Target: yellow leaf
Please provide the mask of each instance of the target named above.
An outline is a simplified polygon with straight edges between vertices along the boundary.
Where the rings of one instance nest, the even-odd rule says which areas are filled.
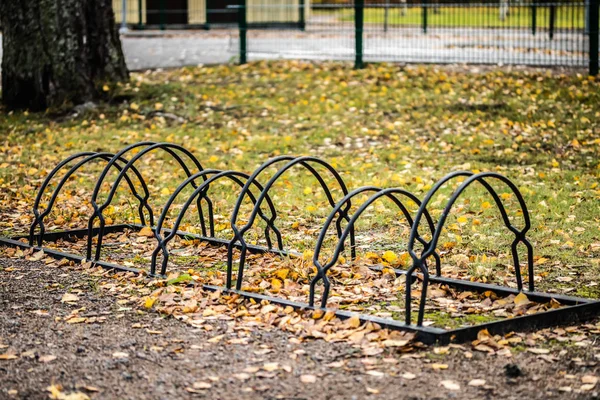
[[[387,250],[384,254],[383,253],[382,259],[391,264],[395,263],[398,259],[397,255],[392,251]]]
[[[46,391],[50,392],[50,395],[49,395],[51,399],[59,399],[65,396],[61,393],[62,389],[62,387],[63,386],[54,384],[48,387],[47,386]]]
[[[139,105],[135,104],[137,103],[132,103],[130,106],[131,109],[133,110],[137,110],[139,109]]]
[[[0,360],[11,360],[19,358],[16,355],[12,354],[0,354]]]
[[[293,230],[294,229],[298,229],[300,225],[298,221],[294,221],[296,222],[293,222],[291,226]]]
[[[281,280],[285,280],[290,272],[289,269],[280,269],[275,272],[275,276],[281,279]]]
[[[457,218],[457,222],[460,224],[464,224],[467,223],[468,220],[467,217],[463,216],[461,216]]]
[[[170,195],[171,192],[170,191],[168,188],[163,188],[160,193],[163,195]]]
[[[305,187],[303,193],[306,195],[312,194],[312,188],[310,187]]]
[[[276,278],[273,278],[271,281],[271,287],[273,292],[277,292],[280,291],[283,286],[283,285],[282,281]]]
[[[312,318],[316,320],[322,318],[325,313],[323,310],[319,309],[318,309],[314,311],[312,315]]]
[[[528,298],[525,294],[521,292],[514,298],[514,303],[517,305],[525,304],[529,303],[529,299]]]
[[[481,204],[481,207],[483,210],[488,209],[493,205],[487,201],[486,201]]]
[[[111,88],[107,85],[103,85],[102,89],[104,90],[102,91],[108,92],[110,89]]]
[[[156,298],[148,297],[147,297],[144,303],[144,307],[147,309],[148,309],[152,308],[157,299]]]
[[[357,328],[359,327],[361,323],[359,318],[358,315],[355,315],[350,318],[346,320],[345,325],[350,328]]]
[[[431,366],[434,370],[443,370],[448,369],[448,365],[446,364],[432,363]]]
[[[144,227],[138,232],[138,236],[153,237],[154,235],[154,233],[150,227]]]

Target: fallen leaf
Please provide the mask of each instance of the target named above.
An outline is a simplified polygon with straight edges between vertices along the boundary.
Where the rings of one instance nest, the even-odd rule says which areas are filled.
[[[154,233],[152,229],[149,227],[144,227],[138,232],[138,236],[147,237],[151,238],[154,237]],[[168,192],[167,194],[169,194]]]
[[[129,354],[124,352],[116,352],[112,354],[112,357],[117,359],[128,358],[129,356]]]
[[[446,364],[435,363],[431,364],[432,369],[437,370],[443,370],[448,369],[448,365]]]
[[[412,380],[416,378],[416,375],[412,373],[408,372],[403,374],[402,373],[401,377],[408,380]]]
[[[538,354],[546,354],[550,353],[550,350],[541,348],[528,348],[527,351],[531,353]]]
[[[8,354],[0,354],[0,360],[11,360],[19,358],[14,354],[6,353]]]
[[[315,383],[317,379],[315,375],[301,375],[300,377],[300,381],[303,383],[308,383],[306,384]]]
[[[456,391],[460,390],[460,385],[454,381],[450,380],[445,380],[440,382],[440,385],[449,390]]]
[[[66,302],[72,303],[70,302],[75,302],[79,301],[79,297],[75,294],[71,293],[65,293],[62,297],[61,300],[61,302],[65,303]]]
[[[530,301],[526,295],[522,292],[521,291],[514,299],[514,303],[517,305],[524,305],[530,303]]]
[[[39,362],[46,363],[53,361],[57,359],[57,357],[53,355],[45,355],[47,356],[42,356],[39,358]]]
[[[468,386],[477,387],[481,387],[485,385],[486,384],[486,380],[482,379],[471,379],[473,380],[469,381]]]
[[[194,382],[193,384],[193,388],[196,389],[208,389],[212,387],[212,384],[211,384],[207,382]]]

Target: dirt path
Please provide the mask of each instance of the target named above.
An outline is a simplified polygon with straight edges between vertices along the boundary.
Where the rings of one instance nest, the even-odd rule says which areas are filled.
[[[0,259],[0,353],[11,359],[0,359],[0,398],[46,399],[53,394],[47,388],[52,385],[63,388],[54,392],[54,398],[73,399],[95,398],[100,399],[176,399],[180,398],[249,399],[447,399],[541,399],[598,398],[598,387],[581,392],[582,376],[598,374],[594,355],[600,351],[597,347],[571,348],[556,354],[556,360],[525,352],[517,352],[511,357],[490,356],[473,350],[471,359],[465,358],[465,349],[453,348],[446,354],[436,354],[431,347],[416,353],[402,355],[389,351],[371,358],[363,356],[360,350],[345,343],[333,344],[320,340],[297,343],[296,338],[283,332],[258,330],[252,332],[246,344],[227,343],[225,339],[237,329],[234,321],[216,321],[207,329],[192,328],[172,318],[164,319],[154,312],[146,313],[119,303],[119,298],[98,292],[97,279],[84,273],[46,267],[43,263]],[[81,316],[89,317],[87,323],[66,323],[62,319],[78,308]],[[80,297],[73,305],[60,301],[68,290]],[[485,379],[485,386],[467,386],[472,379]],[[434,370],[432,364],[446,364],[448,369]],[[518,368],[524,373],[519,377],[510,377]],[[209,340],[223,334],[225,338],[219,342]]]

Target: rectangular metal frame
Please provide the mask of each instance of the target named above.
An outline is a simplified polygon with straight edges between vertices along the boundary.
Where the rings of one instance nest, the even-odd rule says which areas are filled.
[[[600,301],[570,296],[534,291],[536,292],[524,292],[530,300],[537,302],[548,302],[552,299],[559,301],[563,307],[533,314],[509,318],[502,320],[449,330],[433,327],[410,325],[395,320],[368,315],[357,314],[362,322],[372,322],[388,329],[415,332],[417,340],[427,344],[440,343],[438,344],[458,343],[476,339],[479,332],[486,329],[492,334],[504,334],[515,331],[527,331],[562,325],[574,324],[588,320],[600,314]],[[473,291],[481,293],[489,291],[501,296],[515,295],[520,292],[516,289],[502,286],[434,276],[430,276],[430,282],[444,284],[456,289]],[[275,304],[292,307],[301,310],[315,310],[321,307],[311,307],[307,304],[245,291],[210,285],[202,285],[205,290],[235,294],[259,301],[265,300]],[[37,246],[30,246],[20,240],[27,239],[27,234],[10,238],[0,236],[0,245],[25,249],[43,250],[47,255],[56,259],[65,259],[77,262],[86,262],[83,256]],[[87,236],[87,228],[45,233],[44,240],[52,242],[71,237],[82,238]],[[218,246],[226,246],[229,242],[223,239],[212,238],[186,232],[178,231],[178,236],[196,239]],[[141,273],[139,269],[124,266],[104,261],[95,261],[94,264],[103,268],[126,272]],[[282,256],[300,255],[296,253],[269,249],[260,246],[248,245],[248,251],[252,253],[270,253]],[[105,234],[122,232],[127,229],[138,230],[143,226],[136,224],[119,224],[105,227]],[[331,309],[340,319],[348,319],[358,313]],[[396,276],[405,275],[406,271],[395,269]],[[381,267],[373,267],[375,271]]]

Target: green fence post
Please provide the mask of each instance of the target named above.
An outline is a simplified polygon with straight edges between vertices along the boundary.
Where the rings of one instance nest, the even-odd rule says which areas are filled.
[[[354,10],[355,8],[355,68],[360,69],[364,67],[363,60],[363,39],[364,17],[364,0],[356,0]]]
[[[160,11],[159,9],[160,17],[160,28],[161,30],[165,30],[166,20],[166,3],[165,5],[166,0],[161,0],[160,3]]]
[[[422,27],[423,33],[427,33],[428,15],[428,13],[427,0],[423,0],[422,15]]]
[[[247,18],[246,13],[247,9],[246,6],[246,1],[244,0],[241,5],[237,7],[238,11],[239,29],[239,38],[240,44],[239,49],[239,53],[240,64],[247,64]]]
[[[304,31],[306,27],[305,14],[305,0],[299,0],[299,26],[300,30]]]
[[[142,8],[143,4],[143,0],[138,0],[138,25],[139,29],[142,29],[143,25],[143,12]]]
[[[532,4],[531,8],[531,12],[532,22],[531,20],[532,35],[534,35],[536,34],[537,16],[537,8],[534,1]]]
[[[598,75],[599,71],[599,28],[600,0],[589,0],[589,69],[589,73],[592,77]]]
[[[550,5],[549,20],[549,39],[552,40],[554,35],[556,9],[555,5]]]

